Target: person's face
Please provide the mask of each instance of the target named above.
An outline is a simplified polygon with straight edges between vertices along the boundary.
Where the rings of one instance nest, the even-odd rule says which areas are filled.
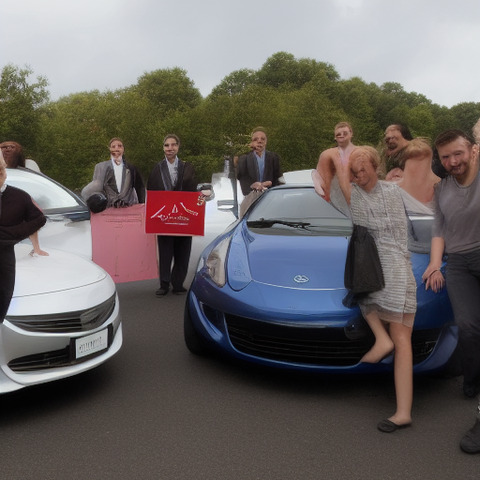
[[[265,149],[267,144],[267,137],[265,133],[263,132],[255,132],[252,136],[251,147],[257,154],[261,154]]]
[[[110,148],[110,153],[113,158],[116,159],[122,158],[122,157],[124,153],[124,147],[122,142],[118,140],[114,140],[110,145],[109,150]]]
[[[369,159],[362,156],[363,157],[358,157],[353,160],[351,166],[351,172],[353,177],[353,181],[361,188],[367,191],[374,187],[377,182],[378,178],[376,170]]]
[[[337,142],[338,146],[342,147],[346,146],[350,143],[353,136],[353,134],[351,130],[347,127],[340,127],[336,129],[335,130],[334,134],[335,138],[336,143]]]
[[[1,155],[0,156],[0,188],[3,187],[4,184],[7,177],[6,166],[6,164]]]
[[[166,139],[165,139],[163,147],[165,155],[168,161],[173,162],[175,159],[178,153],[179,147],[178,143],[175,138],[170,137]]]
[[[478,145],[471,145],[466,139],[459,137],[453,141],[437,148],[439,158],[443,166],[448,173],[461,182],[467,177],[478,156]]]
[[[398,129],[388,127],[385,132],[384,139],[387,151],[387,155],[392,155],[396,153],[407,145],[408,141],[403,137],[401,133]]]
[[[17,154],[18,147],[15,143],[6,141],[0,144],[0,148],[2,152],[4,160],[7,162]]]

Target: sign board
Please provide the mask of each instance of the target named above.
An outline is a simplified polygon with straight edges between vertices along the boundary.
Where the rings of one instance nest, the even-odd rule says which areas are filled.
[[[172,191],[157,191],[149,190],[147,194],[145,222],[145,232],[164,235],[204,236],[205,226],[205,206],[204,197],[198,192]]]

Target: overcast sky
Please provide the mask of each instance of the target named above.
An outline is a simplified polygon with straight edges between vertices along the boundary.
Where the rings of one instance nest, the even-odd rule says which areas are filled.
[[[143,0],[0,0],[0,69],[10,62],[19,67],[30,66],[34,72],[47,78],[52,101],[67,94],[93,90],[113,90],[135,84],[142,74],[159,69],[177,67],[184,68],[204,97],[228,74],[242,68],[259,69],[272,54],[283,50],[298,58],[309,58],[333,64],[343,80],[356,76],[379,85],[385,82],[399,82],[406,90],[423,94],[435,103],[449,107],[462,102],[480,102],[480,0],[474,0]]]

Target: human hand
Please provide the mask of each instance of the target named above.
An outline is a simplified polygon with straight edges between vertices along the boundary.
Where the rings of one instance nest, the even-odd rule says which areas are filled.
[[[445,284],[445,280],[443,275],[439,268],[430,264],[425,271],[422,276],[422,280],[425,284],[425,288],[427,291],[430,287],[433,292],[437,293],[439,291],[443,288]]]
[[[31,250],[30,255],[32,257],[36,255],[41,256],[49,256],[49,253],[39,248],[35,248]]]
[[[265,188],[261,182],[255,182],[249,187],[253,190],[258,191],[263,191],[267,189]]]

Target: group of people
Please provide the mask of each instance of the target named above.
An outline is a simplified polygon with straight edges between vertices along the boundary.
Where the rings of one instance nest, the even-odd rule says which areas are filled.
[[[155,164],[145,186],[139,171],[125,160],[125,151],[122,139],[112,138],[109,143],[110,159],[96,164],[92,180],[80,193],[93,213],[99,213],[108,208],[126,207],[145,202],[145,190],[164,191],[197,191],[198,184],[193,164],[178,159],[180,140],[176,134],[168,134],[163,141],[164,158]],[[237,174],[243,193],[247,196],[251,191],[260,193],[273,186],[278,185],[282,174],[280,170],[280,159],[277,154],[266,150],[267,138],[265,130],[259,126],[252,133],[250,145],[251,151],[238,159]],[[192,236],[157,235],[159,263],[159,287],[155,293],[159,298],[167,295],[170,291],[178,296],[187,292],[184,283],[187,275],[192,243]],[[201,192],[208,197],[209,192],[204,190]]]
[[[371,293],[359,299],[360,308],[375,337],[375,344],[362,358],[362,362],[377,362],[394,352],[394,377],[397,406],[395,414],[377,424],[380,431],[390,433],[410,425],[412,421],[413,379],[411,336],[416,308],[416,289],[407,246],[407,213],[434,213],[429,263],[422,277],[425,287],[437,292],[446,285],[459,333],[458,346],[463,373],[463,392],[468,397],[476,397],[480,392],[480,222],[479,207],[480,203],[479,164],[480,119],[473,129],[475,138],[459,130],[446,130],[435,139],[436,162],[430,144],[424,139],[413,138],[407,128],[401,125],[391,125],[385,130],[384,148],[381,154],[372,147],[355,147],[352,142],[353,132],[349,124],[343,122],[334,127],[337,146],[322,153],[312,175],[317,193],[341,209],[342,203],[348,205],[347,211],[354,223],[366,227],[375,240],[385,278],[385,286],[381,291]],[[475,424],[461,439],[460,448],[467,453],[480,453],[480,402]],[[441,268],[446,258],[445,277]],[[384,181],[378,178],[383,169]]]
[[[480,393],[480,216],[477,209],[480,204],[479,163],[480,119],[473,129],[475,139],[460,130],[448,130],[439,135],[434,142],[438,162],[433,162],[433,150],[427,140],[413,137],[403,125],[391,125],[385,130],[383,151],[379,152],[374,147],[353,145],[353,129],[347,121],[336,124],[334,131],[336,146],[322,152],[312,176],[317,193],[350,216],[354,223],[366,227],[375,240],[385,279],[385,288],[359,298],[360,309],[375,337],[374,346],[362,357],[361,362],[376,363],[389,355],[394,354],[394,379],[396,394],[396,411],[377,425],[380,431],[389,433],[411,425],[413,397],[413,360],[411,338],[416,308],[416,285],[411,266],[407,240],[407,213],[435,213],[430,250],[430,262],[422,277],[426,288],[438,292],[446,284],[459,333],[458,346],[462,361],[464,381],[463,390],[466,396],[474,397]],[[168,134],[163,141],[164,158],[155,165],[148,178],[146,189],[139,171],[125,160],[123,141],[114,137],[109,143],[110,159],[95,166],[93,180],[83,189],[82,194],[92,211],[99,212],[109,207],[125,207],[145,201],[145,190],[197,191],[197,181],[193,165],[178,158],[180,140],[175,134]],[[0,322],[6,312],[13,288],[14,268],[13,243],[37,231],[46,220],[39,209],[17,189],[5,186],[6,167],[26,166],[24,156],[12,154],[19,149],[9,142],[0,146],[5,158],[0,157],[0,229],[2,281],[0,311]],[[267,136],[264,128],[258,127],[252,133],[249,152],[239,157],[236,163],[236,175],[247,204],[252,193],[258,195],[281,182],[282,174],[279,155],[266,150]],[[162,297],[168,293],[183,294],[192,243],[192,237],[158,235],[160,285],[155,295]],[[466,453],[480,453],[480,402],[475,424],[463,437],[460,446]],[[446,257],[446,275],[441,271]]]
[[[93,213],[99,213],[108,208],[121,208],[145,202],[146,190],[167,191],[188,191],[195,192],[197,188],[197,181],[194,168],[191,163],[180,160],[177,155],[180,147],[180,138],[174,134],[168,134],[163,141],[164,158],[155,165],[149,176],[146,186],[138,169],[125,160],[125,150],[122,140],[117,137],[111,139],[109,143],[110,159],[96,164],[92,180],[80,193]],[[192,236],[179,236],[157,235],[159,262],[159,277],[160,285],[155,294],[159,297],[163,297],[171,290],[173,294],[180,295],[186,293],[184,282],[187,274],[192,242]]]

